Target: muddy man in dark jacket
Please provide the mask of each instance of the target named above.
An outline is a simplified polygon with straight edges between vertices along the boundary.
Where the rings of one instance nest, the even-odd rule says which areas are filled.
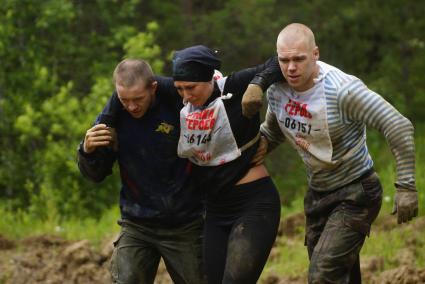
[[[199,186],[198,174],[192,172],[192,165],[187,159],[179,158],[177,154],[177,147],[180,135],[180,110],[183,104],[171,77],[154,76],[148,64],[140,60],[126,59],[115,68],[114,79],[116,90],[93,127],[87,131],[85,139],[81,143],[78,151],[79,167],[83,175],[94,181],[99,182],[112,173],[113,163],[118,161],[122,183],[120,197],[121,219],[119,223],[122,227],[120,237],[115,243],[111,269],[113,279],[115,283],[153,283],[160,257],[164,259],[167,269],[175,283],[205,283],[201,259],[201,243],[204,207],[202,202],[205,185]],[[256,73],[277,62],[276,58],[254,68],[245,69],[232,75],[229,86],[238,87],[243,91]],[[254,165],[258,160],[254,150],[249,158]],[[199,45],[195,50],[209,53],[213,51]],[[240,109],[240,101],[234,104]],[[230,176],[222,180],[227,182]]]
[[[163,89],[174,88],[172,78],[154,77],[149,65],[142,60],[128,59],[118,64],[114,72],[114,80],[117,94],[123,105],[118,114],[119,119],[113,121],[109,116],[109,103],[97,118],[95,125],[87,131],[85,138],[81,143],[78,152],[79,169],[84,176],[98,183],[112,173],[113,162],[118,161],[121,179],[120,203],[121,219],[119,223],[122,227],[119,238],[116,242],[111,265],[111,272],[114,283],[153,283],[161,256],[174,283],[189,284],[205,283],[201,265],[202,256],[201,249],[203,218],[202,190],[196,187],[190,178],[191,167],[190,162],[177,156],[177,145],[180,133],[179,122],[180,98],[165,97]],[[110,127],[117,128],[116,135]],[[109,147],[113,144],[119,147]]]

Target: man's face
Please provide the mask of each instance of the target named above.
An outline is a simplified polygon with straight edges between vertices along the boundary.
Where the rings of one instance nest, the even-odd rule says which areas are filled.
[[[186,101],[190,103],[195,106],[202,106],[208,99],[211,95],[213,91],[213,81],[207,82],[198,82],[178,81],[174,81],[174,85],[176,88],[180,96]]]
[[[319,51],[317,47],[311,48],[303,41],[293,42],[278,42],[277,47],[277,51],[280,68],[285,78],[290,86],[297,91],[306,91],[315,85],[313,79],[316,77],[318,68],[316,62],[319,57]]]
[[[145,86],[145,82],[140,82],[131,87],[124,87],[116,83],[116,89],[118,97],[125,109],[129,112],[132,117],[137,118],[141,118],[146,112],[153,102],[155,97],[155,93],[157,85],[157,82],[153,82],[150,86]]]

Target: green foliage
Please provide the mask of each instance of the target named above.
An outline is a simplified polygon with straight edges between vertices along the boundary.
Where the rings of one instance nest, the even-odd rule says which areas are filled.
[[[113,89],[110,78],[114,67],[127,51],[133,51],[132,56],[146,56],[147,60],[152,61],[157,71],[161,72],[163,62],[159,60],[160,50],[153,40],[160,27],[154,23],[149,24],[146,31],[134,24],[138,16],[135,9],[140,1],[127,1],[123,5],[117,1],[108,3],[101,1],[19,1],[7,0],[0,7],[0,12],[6,16],[0,18],[0,108],[0,133],[6,133],[0,137],[0,200],[4,200],[8,210],[22,210],[33,218],[50,222],[60,222],[63,218],[98,216],[107,208],[118,201],[119,182],[116,175],[99,186],[83,179],[76,165],[76,149],[85,132],[92,124],[96,116],[105,104]]]
[[[155,35],[159,28],[158,24],[155,22],[147,23],[146,32],[141,32],[134,36],[129,38],[124,45],[124,49],[126,52],[126,56],[130,58],[133,57],[143,58],[145,60],[150,64],[154,72],[154,73],[161,74],[164,64],[164,63],[159,57],[161,54],[161,49],[157,44],[153,44],[155,41]]]
[[[276,7],[278,1],[272,0],[259,0],[255,1],[249,0],[231,0],[229,1],[219,1],[221,5],[219,9],[208,10],[203,13],[193,15],[193,19],[191,23],[194,29],[192,36],[192,42],[198,41],[205,44],[219,49],[221,57],[224,63],[223,69],[226,73],[244,67],[249,67],[259,63],[274,53],[275,47],[274,48],[275,39],[280,28],[280,23],[286,18],[285,14],[279,15],[280,20],[276,21],[271,19],[276,17]]]
[[[28,192],[31,201],[30,210],[34,215],[43,219],[59,216],[88,216],[102,211],[104,207],[116,201],[116,197],[111,192],[116,193],[117,183],[108,184],[101,192],[99,188],[94,188],[82,179],[75,162],[76,148],[86,129],[105,103],[111,92],[110,86],[108,91],[102,88],[97,88],[81,101],[72,95],[73,83],[69,83],[60,88],[59,92],[43,102],[38,110],[34,110],[30,105],[26,105],[24,113],[17,118],[15,125],[20,141],[24,146],[31,142],[34,146],[32,152],[33,161],[32,170],[35,180],[27,180],[26,182],[31,185],[32,191]],[[90,104],[85,104],[86,101],[97,102],[96,109]],[[101,80],[101,84],[108,86],[112,85]]]
[[[309,263],[307,250],[304,244],[303,230],[296,236],[292,237],[284,236],[280,238],[276,244],[278,249],[277,257],[273,258],[274,259],[268,261],[264,270],[262,274],[263,277],[270,274],[279,275],[283,275],[287,277],[302,275],[306,275],[308,268]]]
[[[88,217],[82,219],[74,217],[62,221],[56,220],[43,220],[38,218],[34,218],[33,214],[23,210],[17,210],[13,212],[3,206],[0,205],[0,213],[2,217],[0,220],[0,231],[6,237],[12,239],[21,239],[29,236],[49,234],[59,235],[68,240],[78,240],[85,239],[89,240],[91,244],[98,247],[106,239],[110,236],[116,235],[119,231],[119,227],[116,221],[120,215],[118,207],[114,206],[104,210],[102,216],[98,218]]]
[[[102,211],[117,203],[118,180],[117,175],[97,186],[83,179],[76,168],[75,149],[113,89],[110,78],[115,65],[125,57],[138,57],[147,60],[158,74],[169,73],[170,61],[168,56],[175,50],[195,44],[205,44],[220,50],[224,73],[261,63],[275,52],[275,40],[280,29],[291,22],[303,22],[314,30],[321,53],[321,59],[359,77],[399,109],[418,125],[425,120],[425,95],[425,82],[422,78],[425,68],[425,44],[423,35],[425,7],[420,1],[379,0],[375,1],[361,0],[354,3],[334,0],[319,0],[303,2],[267,0],[172,1],[168,0],[132,1],[3,0],[0,7],[0,148],[0,202],[9,210],[22,210],[37,218],[53,221],[78,216],[100,216]],[[285,208],[300,208],[303,203],[299,201],[306,189],[305,171],[298,155],[288,145],[280,147],[266,162],[276,182]],[[392,196],[394,168],[390,152],[381,145],[386,143],[372,131],[368,141],[381,176],[389,177],[383,180],[390,201],[384,204],[384,210],[389,211]],[[424,150],[418,147],[418,168],[424,157]],[[418,179],[418,188],[424,187],[423,180]],[[419,135],[417,145],[425,142]],[[417,134],[425,129],[419,127]],[[425,199],[421,192],[421,203]]]
[[[376,228],[372,229],[370,238],[366,241],[362,251],[362,257],[375,256],[381,256],[384,260],[384,269],[390,269],[399,267],[400,263],[396,257],[401,254],[401,250],[409,246],[412,247],[412,244],[408,241],[415,240],[422,240],[423,233],[423,227],[416,221],[411,221],[414,225],[409,227],[403,226],[399,226],[395,227],[390,230],[380,227],[381,224],[385,222],[385,218],[381,218],[376,221]],[[425,248],[422,241],[418,241],[417,245],[413,246],[416,264],[419,268],[425,266]]]
[[[15,128],[19,138],[19,142],[23,145],[33,144],[32,154],[33,158],[32,172],[36,180],[26,180],[30,202],[29,211],[39,218],[51,220],[60,216],[81,216],[86,217],[99,215],[104,209],[117,202],[118,192],[118,182],[116,177],[111,181],[100,186],[94,186],[83,179],[76,166],[75,158],[77,146],[94,119],[96,114],[100,112],[113,90],[109,76],[97,77],[91,92],[81,100],[75,95],[72,81],[61,87],[58,93],[43,101],[39,108],[35,109],[29,104],[24,105],[24,113],[17,117]],[[133,55],[137,55],[138,48],[143,48],[143,55],[155,63],[155,67],[161,70],[163,62],[156,58],[159,54],[159,48],[153,43],[154,33],[159,27],[153,23],[148,26],[148,33],[140,33],[125,44],[124,49],[135,52]],[[43,76],[47,76],[44,72],[40,72]]]
[[[302,198],[308,187],[306,171],[303,163],[297,151],[288,143],[284,143],[273,150],[272,154],[268,155],[266,158],[266,165],[280,194],[281,203],[284,207],[298,208],[300,207],[291,203],[295,202],[300,198]]]

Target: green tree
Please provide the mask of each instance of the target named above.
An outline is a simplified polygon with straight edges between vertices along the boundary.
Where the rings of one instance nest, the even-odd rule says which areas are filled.
[[[155,34],[159,29],[158,25],[149,23],[146,33],[141,32],[142,28],[134,25],[137,18],[135,6],[141,1],[107,1],[79,1],[21,1],[5,0],[0,9],[4,17],[0,17],[0,59],[2,63],[0,69],[0,143],[0,198],[5,199],[11,209],[19,207],[27,208],[37,217],[43,218],[96,215],[109,206],[117,203],[119,184],[116,176],[100,186],[96,186],[82,178],[76,166],[76,149],[85,132],[91,125],[112,91],[111,77],[114,65],[125,56],[127,51],[137,53],[152,61],[157,71],[161,72],[163,63],[159,60],[160,50],[155,43]]]
[[[416,123],[425,120],[425,99],[424,95],[425,83],[421,76],[425,72],[424,5],[419,1],[376,0],[360,0],[353,3],[333,0],[298,1],[252,0],[203,1],[197,0],[153,0],[149,1],[133,0],[88,1],[68,0],[1,0],[0,9],[0,140],[0,199],[6,199],[11,208],[24,207],[41,216],[45,207],[59,216],[98,214],[102,209],[116,202],[117,178],[98,187],[82,179],[75,166],[75,149],[84,132],[91,124],[112,90],[110,79],[114,66],[125,57],[141,57],[150,62],[156,73],[170,74],[170,60],[164,61],[175,50],[196,44],[204,44],[220,50],[224,73],[261,63],[275,52],[276,37],[282,27],[292,22],[303,22],[312,28],[321,51],[321,59],[359,77],[398,108]],[[303,170],[297,156],[284,147],[269,158],[269,168],[281,185],[283,199],[289,203],[304,182]]]

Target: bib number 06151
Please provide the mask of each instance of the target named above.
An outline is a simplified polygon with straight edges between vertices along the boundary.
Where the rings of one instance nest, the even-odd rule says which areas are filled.
[[[285,127],[289,129],[296,130],[300,132],[310,134],[311,130],[311,125],[306,123],[302,123],[288,117],[285,120]]]

